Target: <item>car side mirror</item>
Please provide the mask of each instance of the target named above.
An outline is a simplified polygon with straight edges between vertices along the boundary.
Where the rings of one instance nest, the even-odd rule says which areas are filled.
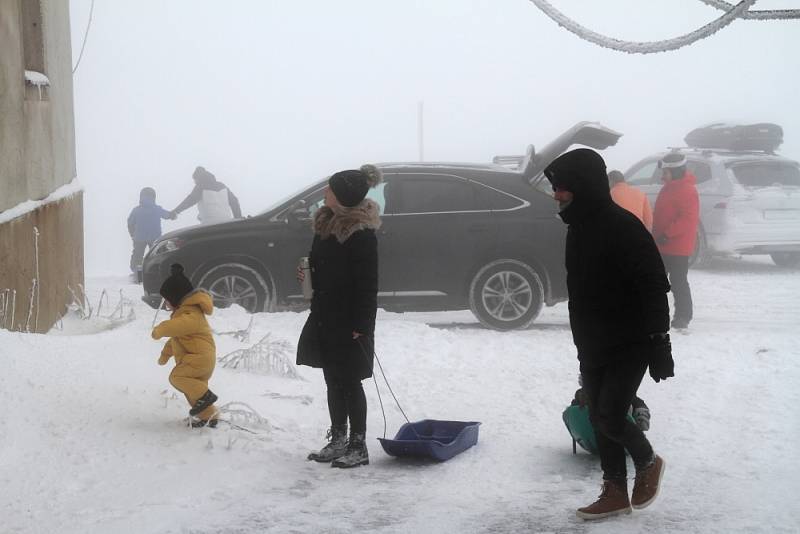
[[[287,213],[287,219],[290,225],[303,225],[305,220],[310,219],[310,212],[305,200],[301,199],[289,206]]]

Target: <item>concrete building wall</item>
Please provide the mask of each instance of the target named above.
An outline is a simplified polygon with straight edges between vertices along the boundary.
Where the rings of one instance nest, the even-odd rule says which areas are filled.
[[[0,226],[0,286],[0,327],[10,330],[46,333],[63,315],[72,299],[72,292],[80,296],[84,282],[83,261],[83,208],[81,195],[74,195],[58,202],[50,203]]]
[[[0,0],[0,213],[28,200],[41,200],[60,187],[71,182],[76,177],[71,44],[68,0]],[[39,260],[40,292],[36,299],[40,306],[38,331],[46,331],[63,311],[69,299],[64,295],[67,285],[83,284],[83,232],[82,199],[80,194],[49,204],[0,226],[0,291],[16,291],[17,302],[26,301],[32,284],[29,270],[35,261],[32,253],[34,227],[40,232]],[[26,81],[25,70],[41,72],[49,79],[49,85],[42,86]]]
[[[0,118],[0,212],[29,199],[40,200],[60,186],[70,182],[76,176],[71,45],[70,38],[69,8],[67,0],[0,0]],[[25,82],[25,70],[42,68],[50,81],[49,87],[41,89]],[[22,15],[24,11],[41,13],[40,26],[25,29],[22,24],[29,18]],[[24,45],[41,48],[42,61],[26,60]],[[30,38],[39,33],[41,40]]]
[[[20,24],[20,4],[18,0],[0,0],[0,212],[28,199],[27,192],[28,188],[24,173],[25,119],[24,99],[25,91],[21,29]]]

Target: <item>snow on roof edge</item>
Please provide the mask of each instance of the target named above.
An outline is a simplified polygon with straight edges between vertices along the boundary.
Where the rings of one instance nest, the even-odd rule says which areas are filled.
[[[0,211],[0,224],[3,224],[33,211],[47,204],[57,202],[74,195],[83,191],[83,187],[75,177],[71,182],[60,187],[43,199],[39,200],[28,200],[4,211]]]

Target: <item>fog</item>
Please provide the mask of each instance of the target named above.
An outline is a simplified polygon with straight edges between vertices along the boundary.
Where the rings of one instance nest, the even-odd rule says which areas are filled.
[[[74,78],[78,180],[85,186],[86,274],[127,273],[130,247],[125,221],[143,186],[155,187],[160,205],[172,210],[192,188],[191,172],[203,164],[238,195],[244,215],[256,214],[285,195],[337,170],[380,161],[418,160],[417,106],[424,101],[424,152],[426,161],[489,161],[494,154],[522,153],[528,143],[541,146],[578,121],[592,119],[624,133],[618,145],[604,152],[609,168],[625,169],[653,151],[682,144],[685,133],[699,125],[715,121],[776,122],[784,127],[783,155],[800,159],[800,71],[795,53],[800,47],[798,22],[739,20],[709,38],[677,51],[644,56],[623,54],[588,43],[560,28],[526,0],[349,1],[250,1],[142,0],[135,2],[96,2],[84,55]],[[720,12],[695,0],[653,0],[561,1],[552,4],[592,30],[620,39],[652,41],[687,33],[718,17]],[[71,0],[73,56],[77,59],[89,14],[90,0]],[[163,226],[168,230],[196,223],[194,207]],[[762,0],[756,9],[797,8],[796,2]]]

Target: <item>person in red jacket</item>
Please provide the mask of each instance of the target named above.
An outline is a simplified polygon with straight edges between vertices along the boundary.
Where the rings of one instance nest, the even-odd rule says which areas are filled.
[[[687,328],[693,316],[693,304],[688,278],[689,258],[694,253],[699,222],[699,197],[695,186],[696,182],[695,176],[687,170],[686,156],[675,151],[665,155],[659,164],[663,171],[664,185],[659,193],[655,203],[652,232],[662,256],[665,268],[668,274],[674,298],[674,316],[671,324],[673,328]]]

